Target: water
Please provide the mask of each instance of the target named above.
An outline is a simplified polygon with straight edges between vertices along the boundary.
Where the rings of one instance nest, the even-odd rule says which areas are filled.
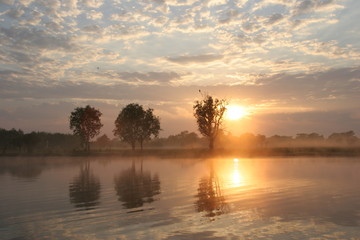
[[[241,158],[203,159],[161,159],[147,158],[123,159],[102,157],[89,159],[64,157],[58,158],[0,158],[0,239],[9,240],[72,239],[242,239],[360,239],[360,158],[268,158],[246,159]]]

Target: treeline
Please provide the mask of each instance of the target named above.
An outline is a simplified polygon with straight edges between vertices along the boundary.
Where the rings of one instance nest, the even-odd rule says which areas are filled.
[[[276,135],[268,137],[264,135],[257,135],[250,133],[246,133],[239,136],[235,136],[230,134],[220,133],[216,141],[217,148],[265,148],[288,147],[345,147],[360,146],[360,139],[355,135],[354,131],[347,131],[349,132],[334,133],[326,137],[317,133],[300,133],[295,136],[284,136]],[[196,132],[182,131],[181,133],[168,136],[169,137],[156,138],[151,140],[144,144],[144,148],[182,148],[189,149],[208,148],[208,141],[206,137],[200,137]],[[105,149],[128,148],[125,142],[122,142],[115,138],[111,140],[105,135],[104,134],[91,144],[94,149]]]
[[[360,140],[355,134],[353,130],[348,132],[334,133],[326,137],[317,133],[300,133],[295,136],[284,136],[276,135],[268,137],[264,135],[257,135],[250,133],[246,133],[239,136],[234,136],[230,134],[220,133],[216,143],[219,148],[230,148],[234,149],[241,148],[265,148],[288,147],[330,147],[334,146],[339,147],[356,147],[360,146]],[[81,149],[81,139],[77,135],[58,133],[36,132],[25,133],[21,130],[12,129],[8,130],[0,128],[0,154],[29,154],[38,153],[59,154],[68,153]],[[178,134],[171,135],[167,137],[156,138],[149,141],[144,144],[144,148],[149,149],[159,149],[163,148],[174,149],[199,149],[208,147],[208,140],[204,137],[200,137],[196,132],[183,131]],[[107,151],[123,149],[130,149],[131,147],[127,142],[119,140],[119,138],[114,138],[110,139],[105,133],[90,143],[93,150],[98,151]]]
[[[333,133],[326,137],[317,133],[299,133],[294,136],[287,136],[275,135],[268,137],[264,135],[255,135],[250,133],[246,133],[239,136],[226,135],[222,134],[219,138],[218,146],[225,148],[227,147],[232,148],[242,147],[240,148],[263,147],[275,148],[278,147],[345,147],[360,146],[360,139],[355,135],[354,131],[346,131],[348,132]]]
[[[240,148],[263,147],[304,147],[339,146],[337,147],[346,146],[346,147],[353,146],[360,146],[360,139],[355,135],[354,131],[347,131],[349,132],[335,133],[331,134],[327,138],[317,133],[300,133],[295,136],[284,136],[276,135],[268,137],[264,135],[257,135],[250,133],[245,133],[239,136],[235,136],[231,134],[220,133],[216,141],[217,148]],[[196,133],[185,131],[179,134],[171,135],[166,138],[161,138],[155,139],[148,143],[147,147],[169,147],[192,148],[201,148],[207,146],[207,139],[203,137],[199,137]]]
[[[0,151],[2,154],[13,153],[26,153],[28,154],[40,152],[53,153],[62,153],[72,151],[80,145],[80,141],[79,137],[71,134],[54,133],[40,132],[36,132],[24,133],[21,129],[17,130],[13,128],[13,129],[8,130],[0,128]]]

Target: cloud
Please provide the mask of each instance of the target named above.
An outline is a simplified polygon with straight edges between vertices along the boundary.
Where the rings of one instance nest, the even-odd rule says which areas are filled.
[[[40,29],[22,27],[18,27],[0,28],[1,33],[6,39],[9,45],[13,45],[17,49],[27,49],[33,47],[40,49],[49,49],[47,50],[61,49],[67,51],[74,51],[76,47],[70,36],[64,35],[54,35]]]
[[[234,19],[239,15],[239,12],[235,9],[230,9],[226,11],[225,14],[224,14],[220,17],[219,22],[221,24],[225,24],[230,22]]]
[[[92,33],[101,35],[103,33],[103,29],[100,26],[96,25],[88,25],[84,27],[83,28],[82,30],[87,33]]]
[[[12,5],[14,2],[13,0],[0,0],[0,4]]]
[[[80,0],[81,3],[87,7],[93,8],[97,8],[101,7],[104,3],[104,1],[102,0]]]
[[[301,42],[296,43],[296,51],[300,51],[307,54],[312,55],[316,55],[325,56],[331,59],[340,58],[344,58],[348,59],[359,60],[360,58],[360,51],[354,49],[350,46],[342,47],[338,46],[338,45],[337,41],[331,41],[323,42],[319,41],[316,39],[312,40],[308,40]]]
[[[119,72],[119,77],[124,80],[130,82],[139,82],[137,81],[144,82],[171,82],[169,81],[180,79],[181,77],[178,73],[172,72],[150,72],[146,73],[132,72],[133,73],[125,72],[121,72],[120,74]]]
[[[89,19],[93,20],[102,19],[103,15],[103,14],[104,13],[93,10],[90,10],[90,11],[86,13],[86,17]]]
[[[304,1],[300,1],[294,8],[293,11],[293,15],[296,16],[314,11],[317,11],[325,9],[334,10],[332,9],[337,8],[341,6],[335,4],[334,1],[335,0],[302,0]]]
[[[175,57],[167,57],[166,60],[176,63],[181,64],[201,63],[204,63],[216,61],[221,59],[225,56],[220,55],[210,54],[202,54],[204,55],[187,56],[187,55]]]
[[[282,20],[285,17],[281,14],[277,13],[273,14],[268,18],[268,19],[266,23],[268,25],[272,25]]]
[[[11,18],[15,18],[13,19],[19,18],[23,15],[25,11],[21,8],[13,8],[9,10],[4,14],[7,16]]]
[[[205,3],[208,7],[212,7],[222,5],[224,5],[228,2],[225,0],[207,0],[209,1],[205,1]]]
[[[276,134],[283,135],[294,136],[298,133],[310,133],[315,132],[324,135],[328,135],[335,132],[344,132],[352,130],[360,134],[360,128],[358,124],[359,120],[353,117],[353,113],[350,111],[305,111],[307,112],[285,113],[263,114],[254,115],[251,120],[251,127],[254,132],[265,134],[269,136]]]

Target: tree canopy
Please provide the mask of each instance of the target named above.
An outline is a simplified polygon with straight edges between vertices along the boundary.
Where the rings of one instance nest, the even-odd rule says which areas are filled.
[[[209,148],[212,149],[214,148],[214,142],[219,133],[221,129],[223,117],[226,110],[227,101],[224,99],[218,99],[206,94],[202,100],[196,101],[193,107],[194,111],[194,115],[197,121],[198,128],[201,134],[209,139]]]
[[[103,125],[101,122],[100,118],[102,114],[100,111],[88,105],[85,107],[78,107],[71,113],[70,118],[70,129],[73,130],[74,135],[78,135],[81,139],[85,150],[90,151],[90,140],[99,134],[100,130]]]
[[[114,135],[119,136],[120,139],[130,144],[134,151],[137,142],[139,142],[142,150],[143,146],[143,141],[150,140],[152,136],[157,137],[159,133],[160,129],[160,122],[159,118],[153,114],[153,109],[149,108],[145,111],[141,105],[135,103],[131,103],[122,109],[117,118],[115,124]]]

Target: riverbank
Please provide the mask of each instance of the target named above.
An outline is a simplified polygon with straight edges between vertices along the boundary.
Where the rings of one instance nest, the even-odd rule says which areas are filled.
[[[11,153],[0,155],[0,156],[35,156],[33,157],[42,156],[99,156],[137,157],[140,156],[170,158],[191,158],[214,157],[257,157],[286,156],[291,156],[336,157],[342,156],[347,157],[351,157],[360,156],[360,147],[284,147],[272,148],[264,147],[262,148],[251,148],[223,149],[217,149],[211,150],[202,148],[194,149],[187,149],[183,148],[175,149],[150,149],[136,150],[134,151],[130,149],[93,150],[89,152],[78,151],[66,152],[46,152],[24,153]]]

